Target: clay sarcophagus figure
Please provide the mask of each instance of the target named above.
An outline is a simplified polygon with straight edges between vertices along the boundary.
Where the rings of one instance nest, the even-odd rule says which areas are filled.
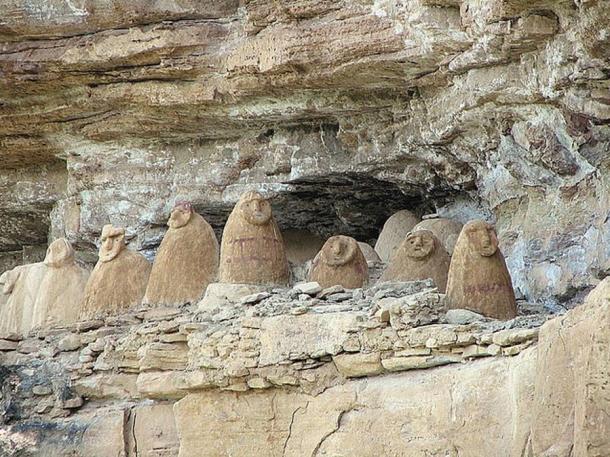
[[[321,287],[326,288],[336,285],[340,285],[349,289],[361,288],[368,282],[368,269],[367,262],[356,240],[348,236],[338,235],[328,239],[313,261],[309,276],[309,281],[314,281],[319,283]]]
[[[4,273],[0,277],[0,283],[2,283],[2,297],[0,300],[0,335],[14,334],[23,335],[27,334],[32,328],[32,321],[35,301],[39,290],[41,282],[47,267],[41,262],[32,264],[22,265]]]
[[[67,240],[60,238],[51,243],[47,251],[44,263],[47,267],[41,283],[34,307],[32,322],[32,327],[46,327],[73,323],[78,320],[86,286],[89,275],[89,271],[76,263],[74,251],[71,245]]]
[[[460,222],[454,220],[443,218],[435,218],[433,219],[426,219],[416,225],[413,229],[413,231],[420,230],[429,230],[437,237],[449,255],[451,256],[458,238],[463,226]]]
[[[417,230],[408,234],[394,254],[388,266],[382,275],[379,281],[412,281],[432,278],[441,293],[445,292],[450,261],[450,257],[439,240],[430,230]]]
[[[140,254],[127,249],[125,243],[125,230],[111,225],[104,225],[102,232],[99,259],[87,282],[81,318],[88,318],[115,313],[140,304],[145,293],[151,268],[150,263]]]
[[[510,319],[516,317],[517,311],[514,292],[510,275],[503,256],[498,247],[498,240],[494,227],[486,222],[477,220],[467,223],[463,228],[456,244],[452,258],[448,276],[447,293],[448,306],[450,309],[463,308],[497,319]]]
[[[383,262],[387,262],[390,260],[395,251],[402,242],[407,234],[420,222],[420,219],[411,212],[407,210],[401,210],[391,216],[385,223],[379,236],[374,248]]]
[[[204,293],[209,283],[215,281],[218,271],[218,259],[219,251],[218,242],[212,228],[202,216],[195,212],[189,202],[178,202],[173,209],[167,224],[169,228],[165,235],[157,253],[150,276],[144,302],[148,304],[163,305],[177,305],[197,301]]]
[[[272,214],[270,203],[257,192],[250,191],[244,194],[239,200],[228,219],[223,232],[221,247],[219,274],[219,281],[223,283],[271,285],[286,285],[289,281],[289,270],[282,236]]]

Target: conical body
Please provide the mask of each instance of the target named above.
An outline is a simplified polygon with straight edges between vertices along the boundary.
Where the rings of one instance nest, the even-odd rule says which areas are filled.
[[[202,296],[209,283],[214,281],[218,272],[218,242],[212,228],[200,214],[193,213],[188,223],[181,227],[168,229],[160,246],[152,268],[144,301],[146,303],[162,305],[177,305],[195,301]]]

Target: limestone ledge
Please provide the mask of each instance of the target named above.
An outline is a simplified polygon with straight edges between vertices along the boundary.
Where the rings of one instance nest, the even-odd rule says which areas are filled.
[[[55,366],[63,381],[40,385],[34,380],[28,381],[39,390],[21,401],[21,410],[31,415],[65,415],[89,401],[104,399],[179,399],[192,392],[210,389],[241,391],[279,387],[316,395],[351,378],[376,376],[394,372],[463,363],[482,357],[511,357],[535,343],[540,325],[547,319],[546,315],[522,316],[507,322],[491,320],[464,310],[444,311],[444,295],[438,294],[429,281],[390,283],[368,289],[344,290],[338,286],[326,290],[301,284],[292,289],[261,291],[255,287],[212,284],[207,297],[196,307],[139,309],[122,315],[39,332],[21,340],[14,335],[0,340],[0,365],[7,367]],[[224,292],[225,301],[218,300],[219,292]]]
[[[427,282],[396,284],[364,290],[324,290],[305,284],[286,290],[264,290],[243,286],[228,288],[214,283],[198,307],[141,309],[121,316],[81,323],[71,329],[57,329],[26,338],[4,337],[0,354],[0,376],[4,381],[0,395],[0,454],[4,457],[191,457],[257,456],[276,457],[371,455],[427,457],[607,457],[610,453],[610,403],[606,395],[609,381],[610,278],[605,280],[579,308],[541,324],[549,316],[531,315],[504,322],[486,320],[466,310],[443,311],[442,298]]]

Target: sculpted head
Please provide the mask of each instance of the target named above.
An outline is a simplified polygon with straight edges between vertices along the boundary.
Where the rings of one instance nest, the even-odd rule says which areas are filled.
[[[108,262],[116,258],[125,247],[125,232],[124,228],[115,227],[110,224],[103,226],[101,238],[101,246],[99,252],[99,260],[102,262]]]
[[[416,230],[418,231],[411,232],[406,236],[404,245],[406,250],[406,255],[412,259],[423,260],[430,256],[436,249],[436,242],[433,233],[427,230]]]
[[[255,225],[265,225],[271,220],[272,214],[271,206],[268,200],[266,199],[259,193],[254,191],[250,191],[243,195],[238,202],[238,208],[241,215],[248,223]]]
[[[359,248],[356,241],[352,238],[341,235],[335,236],[328,239],[322,248],[321,253],[322,259],[328,266],[340,266],[346,264],[354,259],[356,252]]]
[[[180,228],[186,225],[190,220],[192,216],[193,212],[193,208],[191,202],[182,201],[178,201],[175,205],[172,211],[169,219],[167,225],[171,228]]]
[[[495,229],[492,225],[480,220],[476,220],[467,223],[464,227],[465,232],[469,243],[476,252],[482,256],[487,257],[494,255],[498,248],[498,241]]]
[[[49,245],[44,262],[48,266],[57,268],[72,263],[74,258],[74,250],[68,241],[63,238],[59,238]]]

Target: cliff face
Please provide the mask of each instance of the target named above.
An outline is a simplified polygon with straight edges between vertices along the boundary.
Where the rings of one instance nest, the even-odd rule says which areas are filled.
[[[0,251],[13,253],[25,245],[45,245],[48,238],[66,234],[83,255],[91,254],[103,223],[125,225],[137,248],[150,252],[159,243],[168,209],[176,198],[190,199],[218,230],[241,191],[254,186],[276,194],[275,209],[281,227],[306,228],[325,236],[340,232],[366,241],[376,237],[383,220],[397,209],[409,208],[421,213],[436,212],[463,220],[479,215],[496,222],[519,295],[546,304],[566,304],[608,273],[610,250],[608,149],[610,145],[609,59],[610,9],[606,1],[494,0],[341,1],[183,0],[170,2],[70,0],[27,2],[4,0],[0,17],[0,196]]]
[[[0,454],[4,457],[91,457],[358,456],[467,457],[607,457],[610,453],[610,399],[607,394],[610,375],[610,313],[608,280],[584,305],[549,321],[545,315],[522,316],[507,322],[490,321],[442,309],[442,296],[430,287],[430,282],[409,283],[400,287],[329,293],[323,298],[305,297],[289,288],[233,301],[217,299],[233,289],[216,284],[198,307],[141,309],[110,318],[39,333],[23,339],[0,339]],[[389,314],[374,312],[379,305]]]

